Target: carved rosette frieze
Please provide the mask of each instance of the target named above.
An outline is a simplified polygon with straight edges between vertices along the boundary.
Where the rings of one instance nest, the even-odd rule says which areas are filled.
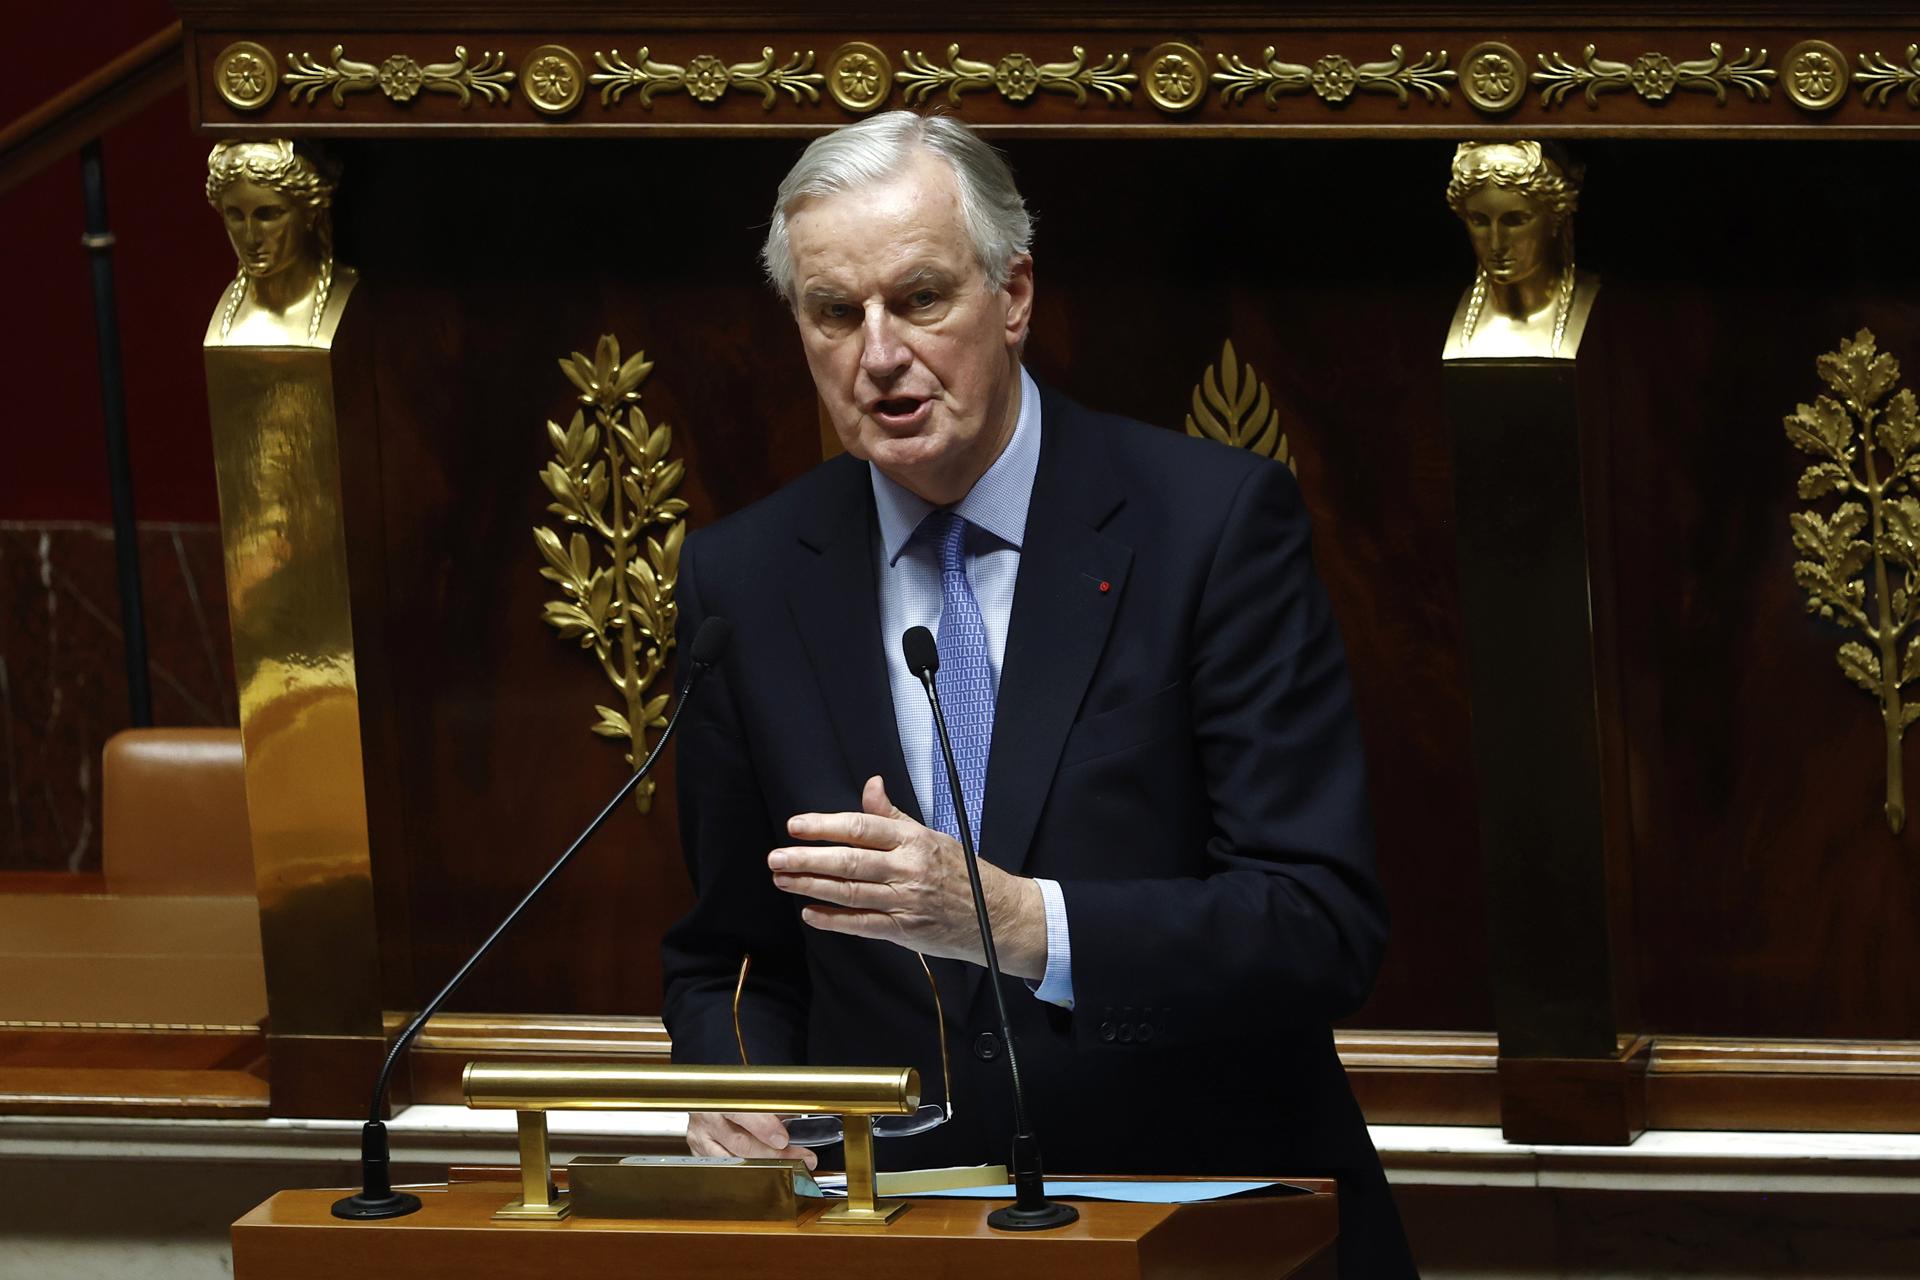
[[[1660,103],[1682,90],[1711,92],[1724,105],[1730,87],[1741,89],[1749,100],[1767,100],[1776,72],[1767,66],[1768,50],[1743,48],[1738,56],[1728,59],[1720,42],[1710,42],[1710,58],[1676,61],[1663,53],[1647,51],[1630,63],[1598,58],[1596,44],[1585,45],[1580,62],[1571,62],[1556,51],[1538,56],[1540,69],[1532,74],[1531,82],[1541,89],[1540,104],[1547,109],[1561,104],[1576,89],[1581,90],[1590,107],[1598,107],[1601,92],[1628,89],[1648,103]]]
[[[1087,104],[1089,91],[1098,93],[1108,104],[1132,103],[1132,88],[1139,83],[1138,75],[1129,71],[1130,54],[1108,54],[1098,63],[1089,65],[1084,47],[1073,45],[1071,61],[1039,63],[1023,52],[1011,52],[990,63],[961,57],[958,42],[947,47],[945,63],[937,62],[923,52],[902,51],[903,69],[897,77],[908,105],[921,105],[943,88],[949,101],[958,107],[964,93],[992,88],[1007,102],[1024,103],[1043,90],[1071,95],[1078,106]]]
[[[683,65],[653,60],[649,46],[641,46],[630,63],[617,52],[594,51],[593,60],[601,69],[589,76],[589,83],[600,88],[603,107],[615,105],[632,89],[643,107],[650,109],[655,94],[684,91],[697,102],[708,106],[718,102],[732,89],[760,94],[763,110],[772,110],[783,91],[796,103],[818,104],[827,77],[813,70],[814,51],[793,52],[777,67],[773,47],[763,47],[759,60],[729,64],[713,54],[699,54]]]
[[[278,65],[272,53],[260,43],[241,41],[226,46],[215,59],[214,83],[219,96],[236,110],[251,112],[265,106],[275,94],[278,82]]]
[[[1825,41],[1807,40],[1793,46],[1783,58],[1781,82],[1787,97],[1797,106],[1809,111],[1825,111],[1838,105],[1845,97],[1849,89],[1850,74],[1845,55],[1835,46]]]
[[[1920,43],[1909,44],[1900,58],[1876,51],[1849,53],[1829,41],[1809,38],[1792,45],[1776,68],[1766,47],[1710,40],[1705,57],[1688,59],[1652,49],[1625,61],[1603,58],[1590,42],[1573,58],[1558,50],[1525,52],[1500,39],[1477,41],[1454,63],[1446,49],[1409,54],[1407,41],[1390,43],[1387,58],[1364,62],[1332,50],[1289,62],[1275,44],[1251,53],[1202,54],[1203,42],[1174,40],[1089,54],[1085,44],[1070,45],[1067,60],[1045,61],[1026,49],[1007,50],[989,59],[964,56],[960,42],[935,51],[900,49],[895,57],[873,40],[846,40],[821,59],[812,48],[791,48],[782,60],[768,43],[756,59],[736,62],[712,51],[696,51],[670,63],[642,44],[631,57],[617,50],[593,51],[590,64],[561,44],[536,44],[508,70],[508,53],[455,46],[453,61],[425,63],[398,51],[378,61],[352,60],[338,42],[324,56],[291,51],[279,59],[256,40],[225,45],[211,63],[207,90],[237,112],[262,111],[283,86],[294,105],[314,106],[324,92],[337,107],[375,90],[398,106],[435,92],[496,105],[510,102],[514,85],[534,113],[558,117],[577,111],[589,89],[598,88],[603,111],[621,105],[631,91],[647,111],[658,94],[684,94],[697,106],[713,107],[737,92],[757,95],[763,108],[817,106],[825,96],[846,113],[860,116],[896,105],[923,109],[940,96],[958,108],[969,95],[988,94],[1015,106],[1069,98],[1074,106],[1134,107],[1137,90],[1164,115],[1243,106],[1257,93],[1275,110],[1282,95],[1310,95],[1332,109],[1343,107],[1367,93],[1392,94],[1404,108],[1416,93],[1432,107],[1451,107],[1453,88],[1482,116],[1504,116],[1522,106],[1531,88],[1542,112],[1564,108],[1577,91],[1596,110],[1606,95],[1630,93],[1652,107],[1691,93],[1710,93],[1722,107],[1738,95],[1755,104],[1770,102],[1775,83],[1794,106],[1809,115],[1834,111],[1857,86],[1863,103],[1885,109],[1897,93],[1920,110]]]
[[[573,110],[582,99],[587,83],[583,62],[569,49],[561,45],[549,44],[532,49],[522,63],[519,82],[523,94],[536,110],[553,115],[561,115]]]
[[[335,44],[324,62],[309,53],[288,54],[289,69],[284,77],[292,101],[312,105],[324,90],[337,107],[346,107],[346,95],[377,89],[394,103],[407,103],[424,91],[444,93],[457,97],[462,108],[468,106],[476,93],[489,104],[507,102],[516,74],[505,68],[505,54],[485,51],[470,65],[467,46],[455,45],[453,62],[421,64],[407,54],[392,54],[378,65],[345,58],[343,44]]]
[[[1502,114],[1519,105],[1525,96],[1528,78],[1524,56],[1510,45],[1497,41],[1487,41],[1471,47],[1462,56],[1458,74],[1462,95],[1475,109],[1488,114]]]
[[[560,529],[537,525],[532,532],[544,565],[539,574],[559,588],[561,597],[544,605],[542,619],[564,639],[591,653],[619,696],[620,706],[597,705],[593,734],[627,741],[626,760],[636,769],[648,750],[647,733],[665,728],[668,691],[653,692],[675,643],[677,578],[687,502],[675,494],[686,470],[682,460],[668,458],[673,436],[667,424],[651,425],[639,405],[640,387],[654,367],[641,351],[623,360],[616,337],[603,334],[591,359],[578,351],[558,362],[582,404],[564,429],[550,420],[545,429],[555,454],[540,476]],[[640,783],[634,795],[641,812],[649,810],[655,784],[649,779]]]
[[[827,59],[825,73],[828,93],[840,107],[854,114],[864,114],[879,108],[891,96],[893,80],[892,64],[885,52],[876,45],[865,42],[849,42],[836,49]]]
[[[1208,87],[1208,75],[1203,55],[1192,45],[1180,42],[1166,42],[1152,49],[1143,62],[1143,86],[1150,102],[1165,113],[1176,114],[1192,110],[1204,102]]]
[[[1266,46],[1257,65],[1230,53],[1217,56],[1219,68],[1210,79],[1220,88],[1223,105],[1238,105],[1258,89],[1270,108],[1277,108],[1280,93],[1310,91],[1329,106],[1339,106],[1361,90],[1393,93],[1404,107],[1410,99],[1410,90],[1419,92],[1429,103],[1449,104],[1450,94],[1447,84],[1457,78],[1445,50],[1424,52],[1410,63],[1401,44],[1393,44],[1389,60],[1355,64],[1341,54],[1325,54],[1309,65],[1280,60],[1276,46]]]
[[[1859,56],[1859,70],[1855,78],[1861,86],[1863,99],[1869,104],[1885,107],[1896,89],[1903,89],[1909,106],[1920,107],[1920,44],[1910,44],[1906,49],[1904,63],[1896,62],[1877,51]]]

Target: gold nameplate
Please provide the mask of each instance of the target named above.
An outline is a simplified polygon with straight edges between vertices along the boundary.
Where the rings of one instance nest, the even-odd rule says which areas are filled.
[[[580,1156],[567,1163],[573,1212],[581,1218],[742,1220],[795,1222],[799,1205],[795,1180],[806,1176],[804,1165],[791,1160],[682,1156]]]

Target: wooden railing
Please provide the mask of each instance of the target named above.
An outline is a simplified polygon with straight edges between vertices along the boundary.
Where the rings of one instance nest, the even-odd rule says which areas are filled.
[[[82,78],[62,92],[0,129],[0,192],[4,192],[82,146],[185,82],[185,66],[181,55],[182,27],[178,21]]]

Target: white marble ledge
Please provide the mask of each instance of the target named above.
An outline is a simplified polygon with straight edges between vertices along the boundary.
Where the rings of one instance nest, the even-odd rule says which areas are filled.
[[[1920,1134],[1687,1131],[1649,1131],[1631,1146],[1611,1147],[1508,1143],[1491,1127],[1375,1126],[1370,1130],[1392,1183],[1411,1185],[1510,1186],[1599,1190],[1892,1194],[1920,1194]]]
[[[1627,1147],[1587,1147],[1506,1143],[1494,1127],[1373,1126],[1371,1132],[1391,1181],[1398,1185],[1492,1186],[1631,1191],[1920,1194],[1920,1134],[1658,1131]],[[0,1116],[0,1159],[199,1161],[282,1163],[357,1161],[360,1123],[354,1120],[213,1120]],[[389,1122],[394,1164],[415,1169],[433,1165],[515,1162],[514,1113],[452,1106],[414,1106]],[[558,1162],[580,1155],[626,1153],[638,1139],[676,1138],[685,1131],[684,1112],[549,1112],[552,1149]]]

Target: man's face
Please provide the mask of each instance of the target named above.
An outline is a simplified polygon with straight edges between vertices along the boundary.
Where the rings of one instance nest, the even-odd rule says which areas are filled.
[[[220,197],[220,208],[230,240],[245,274],[255,279],[275,275],[294,263],[306,249],[309,230],[299,211],[278,193],[245,179],[232,183]]]
[[[960,500],[993,461],[1009,439],[1018,408],[1017,352],[1030,318],[1033,286],[1030,259],[1018,259],[1005,286],[990,292],[962,223],[957,182],[944,159],[922,151],[894,178],[872,187],[806,202],[788,215],[798,326],[812,375],[844,448],[931,503],[944,506]]]
[[[1516,284],[1529,279],[1548,264],[1556,225],[1534,201],[1516,191],[1488,183],[1463,200],[1463,217],[1475,252],[1491,280],[1499,284]]]

